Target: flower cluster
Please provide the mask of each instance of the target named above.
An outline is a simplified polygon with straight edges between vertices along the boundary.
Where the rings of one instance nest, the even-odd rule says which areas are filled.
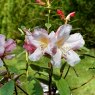
[[[60,26],[56,32],[52,31],[49,35],[48,33],[45,29],[39,28],[33,30],[35,31],[31,32],[29,31],[31,30],[25,30],[26,35],[25,36],[25,42],[24,47],[27,51],[29,54],[29,59],[33,61],[36,61],[40,59],[43,55],[48,54],[51,56],[51,62],[53,66],[59,67],[61,62],[61,59],[64,58],[67,62],[69,65],[73,66],[79,62],[80,60],[79,56],[78,55],[74,50],[76,50],[82,47],[83,47],[84,43],[85,43],[81,34],[79,33],[71,34],[70,36],[70,31],[72,30],[72,26],[68,24],[67,24]]]
[[[3,62],[2,59],[4,58],[8,59],[12,59],[15,55],[16,54],[11,54],[12,51],[16,48],[16,44],[14,40],[12,39],[7,39],[5,42],[5,36],[1,34],[0,35],[0,66],[3,66]]]

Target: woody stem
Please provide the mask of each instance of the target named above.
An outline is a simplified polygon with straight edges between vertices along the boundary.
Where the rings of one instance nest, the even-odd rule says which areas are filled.
[[[49,73],[49,88],[48,86],[49,91],[49,95],[51,95],[51,91],[52,83],[52,78],[53,68],[51,63],[49,63],[50,70]]]
[[[5,68],[6,68],[8,75],[8,77],[11,77],[10,71],[9,71],[8,67],[5,62],[3,58],[2,60]]]

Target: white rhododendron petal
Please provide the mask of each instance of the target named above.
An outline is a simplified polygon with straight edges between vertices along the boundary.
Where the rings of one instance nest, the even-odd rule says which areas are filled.
[[[5,36],[1,34],[0,35],[0,46],[4,46],[5,42]]]
[[[79,33],[72,34],[70,37],[70,31],[72,30],[72,26],[68,24],[66,24],[61,26],[60,26],[57,31],[56,34],[53,30],[49,35],[48,33],[45,29],[39,28],[34,29],[34,32],[30,33],[31,32],[27,33],[26,34],[24,48],[28,51],[29,55],[29,59],[33,61],[35,61],[39,60],[42,55],[48,55],[48,53],[51,57],[51,63],[54,65],[52,66],[60,67],[61,59],[63,57],[67,60],[68,64],[71,64],[69,65],[73,66],[79,62],[80,60],[79,56],[73,51],[73,50],[81,48],[84,44],[85,43],[81,34]],[[32,51],[31,47],[34,46]],[[75,14],[71,14],[72,17]],[[29,38],[29,33],[31,34]]]
[[[73,50],[69,50],[71,51],[68,51],[66,55],[66,59],[67,63],[71,66],[73,66],[81,61],[80,60],[80,59],[77,53],[76,54]]]
[[[32,35],[26,35],[27,40],[30,42],[34,39]]]
[[[0,46],[0,55],[1,57],[4,53],[5,49],[3,46]]]
[[[35,39],[34,38],[32,35],[32,34],[28,35],[26,35],[25,38],[25,43],[33,45],[36,47],[37,47],[41,44]],[[30,33],[31,33],[31,32],[30,31]]]
[[[36,41],[39,41],[40,44],[48,44],[49,43],[48,32],[45,30],[41,28],[37,29],[35,29],[33,33],[33,36]]]
[[[48,44],[48,46],[44,49],[44,53],[46,53],[52,56],[52,55],[56,54],[57,48],[53,45],[55,44],[50,44],[52,43]]]
[[[29,59],[32,61],[36,61],[40,59],[42,56],[43,55],[40,47],[36,49],[33,53],[29,55]]]
[[[3,65],[3,62],[0,57],[0,67],[4,66]]]
[[[70,35],[69,39],[64,43],[68,44],[71,49],[76,50],[74,49],[78,49],[82,47],[84,47],[82,46],[86,43],[85,42],[83,39],[82,35],[80,33],[77,33]]]
[[[11,55],[9,54],[16,48],[16,44],[14,40],[12,39],[7,39],[7,41],[5,40],[5,36],[1,34],[0,35],[0,58],[4,59],[2,58],[7,58],[5,56]],[[1,64],[2,66],[2,61]],[[1,59],[0,59],[0,60],[1,60]]]
[[[33,34],[33,36],[38,36],[42,34],[44,35],[48,35],[48,33],[45,29],[39,28],[35,28]]]
[[[14,40],[12,39],[8,39],[5,43],[5,52],[11,52],[16,48],[16,44]]]
[[[58,48],[56,54],[52,56],[51,63],[54,65],[52,66],[59,67],[61,66],[61,57],[62,53]]]
[[[64,41],[68,38],[71,30],[72,30],[72,26],[68,24],[67,24],[60,26],[57,31],[56,34],[57,38],[60,39],[60,38],[64,38]]]
[[[52,41],[55,41],[56,40],[55,33],[53,30],[49,35],[49,39]]]
[[[45,29],[39,28],[35,29],[34,28],[34,32],[32,34],[34,38],[34,39],[38,40],[42,38],[48,38],[48,33]]]

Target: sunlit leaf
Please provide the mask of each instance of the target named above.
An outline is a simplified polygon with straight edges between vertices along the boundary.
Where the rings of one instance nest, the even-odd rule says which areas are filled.
[[[63,78],[56,80],[55,79],[56,85],[57,87],[60,95],[71,95],[70,92],[69,86],[68,85],[66,81],[64,80],[66,79],[61,79]]]
[[[39,82],[37,81],[39,80],[34,79],[33,80],[25,82],[23,86],[25,87],[26,92],[30,95],[43,95],[43,90]]]
[[[48,30],[51,26],[51,24],[50,23],[45,23],[45,25],[47,28]]]
[[[12,80],[8,82],[6,84],[0,88],[0,95],[13,95],[14,91],[14,81]]]
[[[33,70],[38,71],[43,71],[44,70],[48,72],[49,70],[49,68],[44,67],[33,64],[30,64],[30,66]]]

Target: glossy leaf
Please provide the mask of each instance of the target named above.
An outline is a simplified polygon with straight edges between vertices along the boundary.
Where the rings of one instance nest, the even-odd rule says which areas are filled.
[[[49,68],[44,67],[33,64],[30,64],[30,66],[33,70],[37,71],[41,71],[45,70],[45,71],[49,72]]]
[[[28,81],[24,83],[23,87],[25,87],[26,92],[30,95],[43,95],[43,90],[39,82],[37,81],[39,80],[33,79],[32,81]]]
[[[0,88],[0,95],[13,95],[14,91],[14,81],[12,80],[8,82],[6,84]]]
[[[47,28],[48,30],[51,26],[51,24],[50,23],[45,23],[45,25]]]
[[[60,95],[71,95],[70,92],[70,91],[69,87],[67,83],[64,79],[60,78],[62,79],[55,80],[56,84],[57,87]]]

